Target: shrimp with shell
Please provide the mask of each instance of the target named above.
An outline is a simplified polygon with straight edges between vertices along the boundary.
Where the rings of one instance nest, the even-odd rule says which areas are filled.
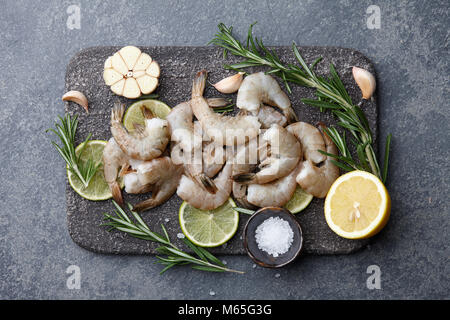
[[[201,186],[212,193],[218,191],[213,182],[203,171],[202,148],[202,134],[200,125],[195,125],[193,121],[193,115],[190,104],[189,102],[182,102],[172,109],[166,119],[168,121],[170,134],[173,143],[171,150],[171,157],[175,164],[184,164],[185,169],[194,180]]]
[[[285,176],[291,172],[296,166],[302,156],[302,152],[300,143],[297,138],[280,125],[274,124],[262,135],[262,144],[258,147],[259,151],[258,153],[260,160],[258,167],[259,171],[255,173],[246,173],[234,175],[233,180],[240,183],[247,184],[264,184]]]
[[[142,162],[135,166],[134,170],[124,176],[125,183],[127,186],[127,177],[128,175],[130,180],[135,180],[134,183],[143,188],[136,193],[150,192],[152,193],[150,198],[139,203],[134,206],[133,210],[140,211],[144,211],[155,207],[167,201],[176,191],[183,171],[183,167],[179,165],[175,165],[172,161],[170,157],[165,156],[148,161]]]
[[[229,116],[217,113],[212,110],[208,104],[207,100],[203,96],[206,82],[207,72],[204,70],[197,73],[193,81],[192,96],[190,103],[193,113],[200,123],[207,136],[219,143],[230,146],[244,143],[258,135],[261,124],[256,116],[248,115]]]
[[[123,151],[116,142],[112,136],[107,143],[103,151],[102,159],[103,165],[103,169],[105,180],[108,184],[112,194],[114,200],[122,207],[124,203],[123,201],[122,192],[118,180],[119,174],[122,169],[128,165],[129,158]]]
[[[302,162],[300,168],[299,172],[296,178],[297,183],[301,186],[302,189],[316,197],[321,198],[325,197],[334,181],[340,176],[339,168],[331,161],[334,158],[330,156],[326,156],[324,163],[319,167],[310,159]],[[336,146],[324,131],[325,127],[322,123],[320,126],[326,148],[326,152],[330,154],[337,155],[338,151]]]
[[[297,186],[296,178],[298,173],[300,169],[300,164],[299,163],[295,169],[292,172],[285,176],[269,183],[263,184],[252,184],[248,185],[246,200],[251,204],[258,207],[267,207],[271,206],[280,207],[284,206],[293,196]]]
[[[214,182],[218,189],[215,194],[211,194],[199,186],[189,177],[185,175],[182,175],[177,191],[177,195],[182,199],[194,207],[203,210],[212,210],[217,208],[227,201],[231,193],[232,183],[231,175],[232,171],[232,163],[227,162],[222,170],[214,180]]]
[[[299,122],[288,125],[286,128],[286,130],[293,134],[301,143],[302,148],[303,156],[306,160],[310,160],[314,163],[319,163],[325,160],[326,156],[321,153],[317,150],[325,150],[325,145],[324,140],[320,131],[314,126],[308,123],[304,122]]]
[[[278,83],[273,77],[262,72],[258,72],[245,77],[239,89],[237,97],[236,105],[239,109],[248,111],[252,114],[256,115],[264,103],[281,109],[289,124],[299,120],[292,107],[290,100],[285,92],[281,88]]]
[[[144,126],[135,124],[135,131],[131,133],[127,131],[122,122],[123,115],[125,109],[123,104],[116,103],[112,109],[111,120],[111,132],[115,140],[124,153],[125,153],[132,158],[142,160],[150,160],[158,157],[162,155],[169,141],[169,131],[167,121],[159,118],[155,117],[152,111],[142,106],[141,110],[142,110],[145,120]]]

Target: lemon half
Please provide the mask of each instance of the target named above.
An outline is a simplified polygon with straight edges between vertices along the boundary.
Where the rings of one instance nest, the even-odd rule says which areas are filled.
[[[386,224],[390,216],[391,200],[386,188],[379,178],[372,174],[365,171],[352,171],[341,176],[334,182],[329,191],[325,200],[324,208],[326,221],[330,228],[337,234],[342,237],[350,239],[361,239],[370,237],[378,233]]]

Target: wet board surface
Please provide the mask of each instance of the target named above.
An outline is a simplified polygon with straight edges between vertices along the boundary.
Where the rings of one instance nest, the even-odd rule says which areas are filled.
[[[104,82],[102,74],[105,60],[121,47],[93,47],[81,51],[72,58],[67,68],[65,90],[79,90],[85,94],[89,102],[89,115],[81,107],[71,102],[65,102],[66,111],[73,115],[78,115],[79,123],[77,134],[77,144],[82,142],[88,133],[92,133],[92,139],[108,140],[111,136],[109,124],[111,109],[115,100],[120,100],[128,105],[135,101],[116,96]],[[142,51],[149,54],[160,63],[161,69],[160,85],[155,92],[160,95],[159,99],[172,107],[190,98],[192,80],[196,72],[204,69],[209,72],[208,82],[214,83],[234,73],[223,68],[224,63],[231,64],[242,60],[230,55],[224,60],[221,48],[211,47],[139,47]],[[100,253],[123,254],[155,254],[157,244],[134,238],[124,233],[117,231],[108,232],[106,227],[102,227],[104,212],[113,213],[113,205],[110,200],[95,202],[84,199],[74,192],[67,181],[66,191],[68,231],[74,242],[85,249]],[[323,207],[324,200],[315,198],[307,208],[296,216],[302,227],[304,239],[304,252],[311,254],[346,254],[354,252],[366,246],[369,240],[349,240],[339,237],[329,229],[324,218]],[[374,66],[364,55],[355,50],[335,47],[298,47],[308,65],[320,56],[324,58],[315,68],[317,75],[328,76],[329,66],[332,61],[353,101],[357,103],[360,99],[361,93],[352,78],[351,66],[357,66],[367,69],[375,74]],[[142,218],[153,231],[161,232],[160,224],[164,224],[172,241],[179,247],[187,249],[177,235],[181,233],[178,220],[178,209],[183,201],[175,194],[167,202],[156,208],[142,213]],[[300,98],[314,98],[314,90],[291,84],[292,93],[289,97],[300,120],[314,124],[321,121],[329,125],[336,124],[336,119],[328,112],[321,112],[314,107],[307,106],[300,102]],[[226,245],[210,249],[214,254],[246,254],[243,247],[242,232],[249,215],[241,213],[238,232]],[[375,97],[363,104],[363,108],[373,132],[377,153],[378,124],[378,109]],[[290,47],[272,47],[283,62],[297,64]],[[229,97],[236,101],[236,94],[224,95],[217,92],[212,86],[208,85],[205,91],[205,97]],[[149,195],[129,195],[124,193],[124,200],[134,204],[149,197]],[[248,68],[247,72],[263,71],[262,68]],[[277,79],[284,90],[283,84]]]

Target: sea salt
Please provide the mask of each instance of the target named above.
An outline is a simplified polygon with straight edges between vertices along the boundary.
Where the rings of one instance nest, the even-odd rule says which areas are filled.
[[[177,236],[177,238],[182,239],[186,238],[184,237],[186,236],[182,233],[178,233]]]
[[[282,254],[286,253],[289,249],[293,242],[293,231],[290,226],[288,222],[278,217],[270,217],[258,226],[256,230],[256,242],[259,249],[266,252],[274,257],[278,257],[281,253]]]

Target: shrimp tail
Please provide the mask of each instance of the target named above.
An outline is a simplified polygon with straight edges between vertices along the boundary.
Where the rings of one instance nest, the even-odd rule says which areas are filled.
[[[140,202],[133,207],[133,211],[141,212],[144,211],[148,210],[157,206],[158,204],[153,197],[152,197],[148,199]]]
[[[115,103],[113,109],[112,107],[111,121],[114,122],[119,122],[119,124],[122,120],[125,109],[125,108],[124,104],[119,103]]]
[[[141,105],[141,110],[143,115],[145,119],[151,119],[155,117],[155,115],[152,111],[152,110],[149,109],[143,105]]]
[[[206,70],[202,70],[196,74],[196,76],[193,81],[192,96],[193,100],[195,98],[202,97],[204,92],[205,86],[206,84],[207,72]]]
[[[289,108],[283,112],[285,117],[286,117],[288,124],[297,122],[299,121],[298,117],[295,112],[293,108],[291,107]]]
[[[119,206],[123,207],[124,205],[124,203],[121,190],[118,182],[116,180],[115,182],[109,184],[111,190],[112,196],[114,200]]]
[[[196,180],[200,182],[203,187],[210,193],[215,194],[218,190],[218,189],[213,180],[206,175],[207,174],[201,173]]]
[[[255,178],[256,174],[254,173],[241,173],[243,174],[239,174],[235,175],[232,177],[235,182],[241,183],[245,183],[247,184],[252,182]]]

